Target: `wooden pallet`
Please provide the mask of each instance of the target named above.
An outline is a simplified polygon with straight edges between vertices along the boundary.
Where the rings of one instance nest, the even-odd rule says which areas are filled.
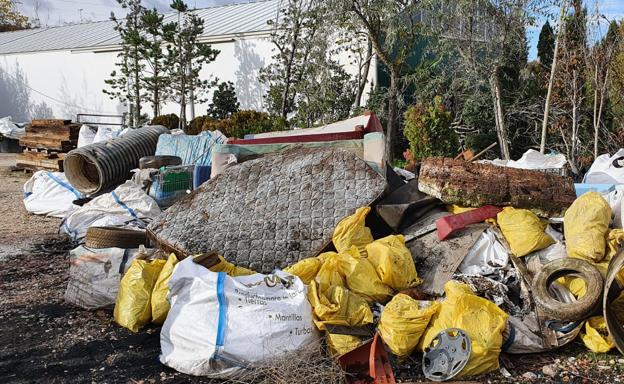
[[[65,153],[57,153],[49,154],[41,152],[27,151],[16,155],[16,166],[19,168],[34,170],[49,170],[61,172],[63,171],[63,165]]]

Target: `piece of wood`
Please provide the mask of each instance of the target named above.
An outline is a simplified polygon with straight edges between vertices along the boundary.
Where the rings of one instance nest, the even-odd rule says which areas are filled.
[[[486,205],[505,206],[509,205],[530,210],[541,216],[548,217],[552,216],[561,217],[576,198],[576,193],[572,179],[551,173],[469,162],[444,158],[429,158],[422,161],[418,181],[420,191],[437,198],[447,204],[456,204],[468,207],[480,207]]]
[[[468,252],[483,232],[488,228],[488,224],[478,224],[469,226],[455,233],[444,241],[439,241],[436,232],[430,232],[416,237],[411,235],[418,232],[423,228],[429,227],[442,217],[450,215],[444,209],[437,209],[402,232],[406,239],[411,239],[405,243],[412,255],[419,277],[423,279],[423,283],[418,287],[426,294],[438,296],[444,295],[444,284],[450,280]]]
[[[31,123],[32,126],[40,127],[55,126],[60,126],[67,125],[71,123],[71,120],[61,119],[34,119]]]

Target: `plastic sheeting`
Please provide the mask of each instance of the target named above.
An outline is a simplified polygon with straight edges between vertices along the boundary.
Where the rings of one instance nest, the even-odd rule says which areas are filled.
[[[27,211],[31,213],[56,217],[64,217],[79,207],[74,205],[73,201],[81,197],[80,193],[72,187],[63,173],[59,172],[37,171],[33,175],[23,186],[24,198],[23,202]]]
[[[528,169],[535,169],[533,170],[542,169],[560,169],[564,167],[567,162],[565,155],[561,154],[543,154],[530,148],[519,160],[502,160],[498,159],[491,161],[491,164],[513,168]],[[488,160],[483,162],[489,162]]]
[[[73,212],[64,219],[61,225],[61,230],[66,233],[74,240],[79,240],[85,237],[87,229],[92,226],[124,225],[129,222],[145,219],[152,219],[159,215],[161,211],[156,202],[149,196],[135,183],[128,181],[118,187],[112,192],[99,196]]]
[[[8,138],[15,139],[20,139],[25,133],[25,127],[17,125],[11,121],[11,116],[6,116],[8,117],[0,118],[0,135]]]
[[[164,134],[159,137],[155,155],[168,155],[181,157],[183,165],[205,165],[210,166],[212,163],[212,149],[215,144],[221,144],[226,142],[227,138],[219,131],[205,131],[198,135],[178,135]]]
[[[509,258],[506,248],[497,240],[494,231],[489,228],[482,233],[475,243],[470,249],[464,258],[458,269],[459,273],[467,275],[480,275],[484,276],[493,274],[498,270],[503,268],[508,264]]]

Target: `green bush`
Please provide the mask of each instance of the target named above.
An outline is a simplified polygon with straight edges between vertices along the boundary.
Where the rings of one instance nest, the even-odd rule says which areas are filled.
[[[205,122],[213,120],[208,116],[198,116],[191,120],[191,121],[187,127],[186,126],[185,133],[188,135],[196,135],[200,133],[203,129]]]
[[[277,118],[273,118],[266,113],[252,110],[243,110],[233,113],[230,118],[221,120],[206,120],[203,125],[203,130],[218,130],[228,137],[243,138],[245,134],[254,134],[285,129],[287,125],[284,119]]]
[[[428,105],[420,102],[415,105],[408,108],[404,115],[405,120],[404,125],[404,136],[408,140],[413,158],[417,161],[424,158],[434,156],[441,156],[454,157],[459,148],[459,140],[455,131],[451,128],[452,118],[452,114],[445,110],[441,97],[436,96],[432,104]]]
[[[151,125],[161,125],[166,127],[169,129],[177,129],[179,126],[179,117],[175,114],[169,114],[165,115],[160,115],[153,118],[151,122]]]

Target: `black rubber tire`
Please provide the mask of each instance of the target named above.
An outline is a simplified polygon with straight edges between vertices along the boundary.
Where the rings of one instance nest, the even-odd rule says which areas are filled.
[[[153,168],[158,169],[163,166],[176,166],[182,164],[182,160],[180,157],[176,156],[162,155],[157,156],[146,156],[139,159],[139,168],[142,169]]]
[[[114,247],[127,249],[132,248],[137,248],[141,245],[147,245],[148,242],[145,230],[137,230],[115,227],[91,227],[87,229],[85,241],[85,246],[89,248],[109,248]]]
[[[596,309],[602,295],[604,282],[601,274],[594,266],[582,259],[566,258],[555,260],[545,265],[539,273],[533,278],[532,289],[533,297],[536,303],[548,317],[555,320],[568,321],[575,321],[584,319]],[[557,279],[569,275],[578,276],[584,280],[586,284],[587,290],[586,294],[581,298],[569,303],[559,301],[552,297],[548,290],[549,286]]]

